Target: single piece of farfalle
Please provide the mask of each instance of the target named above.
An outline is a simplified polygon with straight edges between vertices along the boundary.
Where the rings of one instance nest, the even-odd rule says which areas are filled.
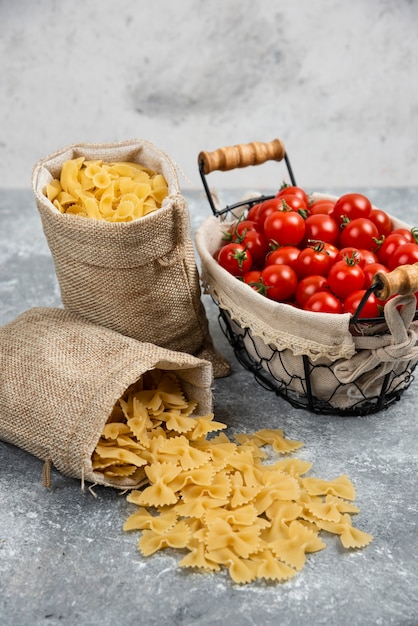
[[[261,481],[262,471],[254,465],[254,458],[250,449],[241,449],[240,446],[228,460],[228,466],[238,471],[242,474],[245,485],[256,487],[260,485]]]
[[[231,507],[234,508],[239,507],[248,503],[254,499],[260,491],[262,489],[262,485],[254,486],[249,486],[244,484],[243,476],[240,472],[236,471],[230,475],[231,483],[231,495],[230,499]]]
[[[247,504],[231,510],[227,508],[216,508],[208,510],[205,515],[204,520],[208,527],[218,519],[222,519],[231,525],[244,526],[249,526],[255,524],[258,516],[256,508],[251,504]]]
[[[279,430],[267,429],[262,429],[254,433],[255,437],[259,438],[266,443],[271,445],[273,449],[277,452],[281,454],[285,454],[298,449],[303,446],[303,442],[288,440],[283,437],[283,431]]]
[[[180,560],[179,566],[183,567],[196,568],[211,571],[218,571],[221,569],[219,564],[213,561],[208,558],[204,542],[196,538],[192,538],[186,547],[189,551],[187,555]]]
[[[331,522],[321,521],[320,526],[325,531],[339,535],[342,545],[347,549],[364,548],[374,539],[372,535],[355,527],[352,526],[352,521],[351,517],[347,512],[341,516],[340,522]]]
[[[248,558],[251,554],[259,549],[260,545],[260,528],[255,525],[242,527],[232,526],[226,521],[222,519],[218,519],[210,525],[207,535],[206,544],[213,550],[224,548],[229,548],[233,550],[235,554],[244,559]]]
[[[210,454],[212,466],[217,470],[223,469],[227,464],[229,459],[237,448],[236,444],[229,441],[230,440],[225,441],[200,439],[200,440],[191,442],[192,446],[200,450],[206,451]]]
[[[224,548],[212,549],[207,552],[207,558],[214,562],[219,563],[227,567],[230,575],[233,581],[239,584],[245,584],[257,579],[257,572],[259,564],[252,560],[240,558],[231,548],[225,547]]]
[[[132,530],[140,530],[149,529],[159,534],[167,532],[171,528],[172,528],[177,521],[178,515],[174,508],[171,509],[163,513],[156,515],[152,515],[147,509],[140,507],[137,511],[130,515],[124,523],[123,530],[127,531]],[[127,500],[132,501],[128,496]]]
[[[356,496],[355,489],[349,478],[345,475],[342,475],[330,481],[323,480],[313,477],[307,477],[303,479],[303,486],[309,495],[334,495],[346,500],[354,500]]]
[[[145,468],[145,472],[151,484],[143,490],[138,498],[138,504],[145,506],[163,506],[177,503],[178,497],[175,492],[167,484],[174,480],[181,470],[179,467],[169,463],[156,463]]]
[[[315,552],[323,549],[327,546],[319,537],[317,533],[314,532],[298,521],[292,521],[289,525],[288,538],[284,539],[279,539],[270,543],[269,546],[277,558],[299,571],[304,567],[306,560],[306,553]]]
[[[262,536],[263,540],[269,543],[278,539],[286,539],[289,535],[289,523],[298,519],[304,507],[293,501],[283,501],[275,500],[265,512],[266,516],[271,522],[269,527],[263,531]]]
[[[251,557],[254,563],[258,564],[257,571],[257,578],[261,578],[266,580],[270,580],[280,582],[293,578],[297,574],[297,570],[291,567],[285,563],[277,559],[270,549],[264,549]]]
[[[217,432],[226,428],[228,428],[226,424],[220,422],[214,421],[214,414],[212,413],[206,416],[196,417],[195,420],[195,425],[190,437],[191,440],[199,440],[207,435],[212,432]]]
[[[231,490],[231,482],[227,471],[221,470],[215,474],[212,480],[207,484],[198,484],[185,486],[181,491],[181,495],[184,502],[187,502],[201,498],[203,496],[207,496],[214,499],[223,500],[229,497]]]
[[[144,530],[138,544],[138,548],[144,556],[149,556],[159,550],[167,547],[176,548],[185,548],[190,540],[190,530],[185,521],[181,520],[167,531],[161,534],[157,533],[152,530]]]
[[[183,470],[178,474],[174,480],[169,483],[170,488],[176,492],[180,491],[189,485],[207,485],[211,483],[215,475],[215,468],[209,463],[203,466],[184,471]]]
[[[176,462],[180,463],[181,469],[188,470],[202,466],[206,464],[210,461],[210,455],[209,453],[192,447],[189,440],[185,436],[181,435],[182,436],[172,437],[163,442],[159,448],[159,457],[169,462],[175,463]]]

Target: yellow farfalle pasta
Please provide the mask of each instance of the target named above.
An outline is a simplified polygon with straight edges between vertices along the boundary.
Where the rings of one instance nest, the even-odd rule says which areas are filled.
[[[153,171],[136,163],[107,163],[100,160],[86,160],[83,156],[75,159],[68,159],[62,166],[59,178],[54,179],[45,186],[44,194],[53,204],[59,212],[95,219],[113,222],[125,222],[135,220],[161,208],[162,204],[168,193],[168,185],[163,175]]]
[[[360,512],[353,502],[355,495],[354,486],[345,474],[329,481],[307,475],[313,463],[295,458],[271,460],[272,452],[268,455],[261,449],[269,446],[281,457],[299,448],[302,443],[287,440],[281,430],[264,429],[252,434],[236,434],[232,442],[222,431],[226,425],[215,421],[213,415],[193,417],[197,403],[185,397],[178,377],[172,372],[153,370],[142,377],[115,405],[92,457],[94,470],[109,476],[127,476],[141,470],[148,481],[147,485],[128,494],[127,501],[138,508],[126,519],[123,530],[142,532],[138,547],[143,556],[150,556],[159,550],[169,548],[182,550],[179,567],[194,568],[213,573],[225,567],[234,582],[244,584],[259,579],[282,582],[294,577],[304,566],[309,554],[322,550],[327,546],[320,536],[323,531],[338,536],[345,549],[364,548],[372,539],[372,535],[352,526],[351,515]],[[97,162],[86,175],[96,175]],[[118,168],[123,174],[128,171],[122,163]]]

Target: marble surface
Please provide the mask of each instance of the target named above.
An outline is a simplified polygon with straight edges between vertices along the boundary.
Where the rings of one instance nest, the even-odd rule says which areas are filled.
[[[172,549],[144,559],[136,548],[137,535],[123,532],[121,527],[133,508],[116,490],[97,487],[82,491],[80,482],[52,471],[52,490],[46,490],[41,485],[42,461],[7,443],[0,441],[0,622],[6,626],[105,626],[117,624],[152,626],[170,625],[217,626],[226,622],[232,626],[298,626],[303,623],[332,626],[416,626],[418,618],[417,521],[416,495],[418,422],[417,417],[418,387],[415,381],[399,402],[383,413],[360,418],[315,415],[294,408],[256,384],[250,374],[238,365],[216,322],[217,312],[211,301],[204,297],[214,341],[232,363],[232,376],[214,382],[215,418],[228,424],[228,434],[238,430],[252,431],[262,427],[282,428],[287,437],[305,442],[295,456],[312,461],[312,475],[329,479],[346,473],[355,485],[360,512],[355,519],[355,525],[374,535],[374,541],[362,551],[344,551],[335,536],[326,535],[327,549],[308,557],[307,565],[294,579],[282,584],[259,582],[243,586],[235,585],[225,573],[204,574],[178,568],[179,555]],[[60,296],[52,262],[31,191],[9,189],[0,192],[0,325],[33,306],[60,306]],[[363,190],[375,204],[413,224],[418,224],[418,189],[368,189]],[[193,231],[210,212],[203,192],[187,192]],[[240,192],[220,194],[226,203],[240,198]]]
[[[269,141],[277,136],[284,140],[303,185],[368,186],[417,186],[418,86],[418,39],[416,35],[418,4],[415,0],[371,0],[367,2],[339,0],[227,0],[176,0],[160,0],[150,3],[133,0],[76,0],[60,2],[53,0],[0,1],[0,118],[1,122],[0,153],[0,187],[29,186],[31,167],[39,159],[71,143],[117,141],[137,137],[151,140],[172,156],[186,173],[185,187],[201,188],[195,165],[198,152],[253,141]],[[270,187],[270,170],[250,169],[246,174],[249,186]],[[240,186],[235,176],[222,179],[225,186]]]

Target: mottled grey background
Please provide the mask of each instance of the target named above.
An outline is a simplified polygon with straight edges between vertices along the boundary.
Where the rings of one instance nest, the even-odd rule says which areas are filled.
[[[29,187],[32,166],[38,159],[70,143],[116,141],[133,137],[147,138],[170,154],[184,172],[183,188],[201,188],[196,162],[198,151],[253,141],[269,141],[277,136],[284,140],[299,184],[316,189],[326,186],[413,186],[418,184],[418,37],[418,2],[414,0],[295,0],[193,0],[118,0],[0,0],[0,187]],[[278,165],[270,165],[213,176],[214,185],[272,188]]]

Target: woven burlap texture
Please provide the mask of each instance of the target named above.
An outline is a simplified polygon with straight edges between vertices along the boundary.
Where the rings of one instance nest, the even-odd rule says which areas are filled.
[[[229,374],[229,364],[213,347],[205,311],[202,303],[199,277],[189,230],[189,216],[187,204],[180,191],[175,165],[169,156],[148,141],[134,139],[116,144],[80,144],[69,146],[39,161],[33,169],[32,185],[44,232],[52,254],[64,307],[95,323],[105,326],[130,337],[166,348],[203,356],[213,362],[215,377]],[[139,163],[163,175],[167,181],[169,192],[160,209],[142,218],[129,222],[115,223],[60,213],[44,195],[45,185],[58,176],[65,160],[84,156],[87,160],[100,159],[106,162],[131,161]]]
[[[148,343],[142,343],[111,330],[92,323],[62,308],[32,308],[0,328],[0,438],[25,450],[39,458],[51,462],[63,474],[91,482],[122,488],[137,487],[145,481],[142,470],[135,478],[109,480],[92,469],[91,456],[113,407],[129,386],[138,381],[142,374],[156,368],[175,371],[181,381],[185,394],[198,402],[194,415],[207,415],[212,409],[212,366],[209,362],[181,352],[168,350]]]

